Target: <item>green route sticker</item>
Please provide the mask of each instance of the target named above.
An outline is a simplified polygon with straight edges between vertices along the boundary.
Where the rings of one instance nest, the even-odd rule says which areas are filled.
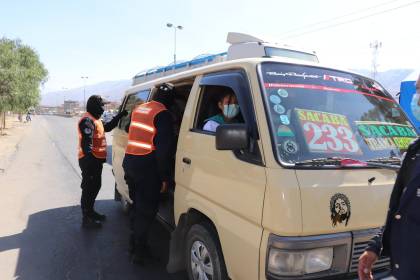
[[[371,121],[355,121],[356,125],[361,135],[364,139],[370,150],[382,150],[393,149],[397,148],[402,150],[407,149],[409,145],[413,140],[413,139],[417,138],[417,134],[412,126],[410,125],[383,122]]]

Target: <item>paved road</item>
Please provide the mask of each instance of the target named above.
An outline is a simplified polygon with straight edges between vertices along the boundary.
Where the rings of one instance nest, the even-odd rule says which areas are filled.
[[[108,220],[100,231],[86,231],[81,228],[80,193],[80,173],[76,156],[77,135],[75,128],[78,120],[51,116],[35,116],[12,161],[5,173],[0,175],[0,279],[46,280],[69,279],[149,279],[186,279],[185,273],[168,274],[165,270],[169,240],[169,234],[157,221],[154,226],[151,243],[151,247],[162,260],[160,264],[146,267],[139,267],[129,263],[129,257],[127,252],[128,220],[121,210],[118,202],[113,201],[114,182],[110,166],[105,164],[103,174],[103,185],[96,205],[97,211],[107,214]]]

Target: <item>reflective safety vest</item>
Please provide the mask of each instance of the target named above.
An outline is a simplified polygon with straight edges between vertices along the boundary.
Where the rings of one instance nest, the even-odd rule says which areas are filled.
[[[150,153],[156,149],[153,141],[156,134],[156,129],[154,123],[155,118],[158,114],[167,109],[164,105],[160,103],[155,101],[144,103],[137,106],[133,111],[131,117],[131,121],[129,129],[127,145],[125,153],[133,155],[145,155]]]
[[[86,112],[82,117],[79,122],[78,128],[79,138],[79,159],[85,156],[84,152],[83,152],[81,144],[82,138],[82,134],[80,130],[80,123],[84,118],[88,118],[92,120],[95,126],[95,129],[93,134],[92,153],[96,158],[101,159],[106,159],[107,153],[107,145],[105,135],[105,133],[102,121],[100,120],[95,119],[90,113]]]

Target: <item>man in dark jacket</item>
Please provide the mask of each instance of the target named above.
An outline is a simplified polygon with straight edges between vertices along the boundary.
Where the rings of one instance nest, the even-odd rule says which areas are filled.
[[[391,195],[389,208],[385,226],[382,232],[371,240],[366,250],[361,256],[359,260],[358,274],[361,280],[369,279],[373,279],[371,270],[373,265],[380,255],[389,256],[391,260],[392,275],[398,279],[405,280],[415,280],[420,279],[420,173],[420,139],[418,139],[410,145],[404,159]]]
[[[116,127],[121,117],[128,114],[125,110],[121,112],[113,118],[110,122],[103,124],[100,118],[104,111],[104,100],[98,95],[93,95],[88,99],[86,108],[87,112],[83,115],[78,124],[79,142],[79,164],[82,174],[81,190],[82,188],[81,203],[83,218],[82,226],[86,228],[97,228],[101,227],[101,222],[106,219],[105,215],[97,213],[94,209],[94,203],[99,191],[101,187],[101,177],[103,164],[106,160],[106,152],[107,147],[105,133],[110,131]]]
[[[151,254],[147,246],[148,234],[153,221],[158,210],[159,200],[161,192],[165,192],[172,181],[171,171],[174,148],[174,137],[172,116],[168,110],[173,104],[174,96],[173,86],[170,84],[163,84],[158,89],[154,96],[152,101],[141,104],[134,108],[131,117],[128,133],[128,141],[123,164],[126,179],[129,189],[130,197],[133,201],[132,209],[133,213],[132,221],[133,233],[130,237],[132,241],[132,262],[142,264],[146,258],[150,258]]]

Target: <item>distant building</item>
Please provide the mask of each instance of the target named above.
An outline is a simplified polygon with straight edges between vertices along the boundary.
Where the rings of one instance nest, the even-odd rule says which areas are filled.
[[[52,114],[56,113],[58,108],[54,106],[39,106],[35,108],[35,113],[40,114]]]
[[[115,101],[111,102],[105,105],[105,110],[108,111],[113,111],[113,112],[118,110],[120,106],[121,103],[119,102],[113,102]]]
[[[64,113],[67,114],[73,114],[80,110],[80,108],[79,110],[80,105],[78,101],[77,101],[68,100],[64,101]]]

